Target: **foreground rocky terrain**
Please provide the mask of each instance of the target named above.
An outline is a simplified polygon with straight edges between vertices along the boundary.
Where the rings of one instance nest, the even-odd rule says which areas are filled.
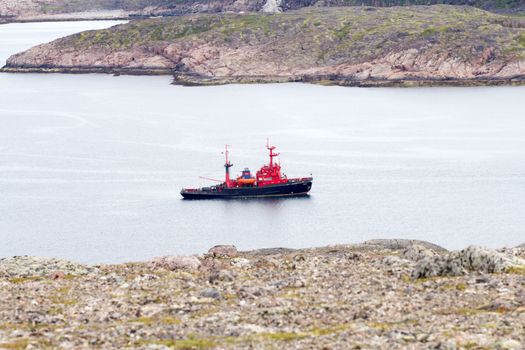
[[[209,348],[232,349],[250,348],[329,349],[389,348],[394,349],[485,349],[522,349],[525,345],[525,248],[518,248],[495,251],[474,247],[452,253],[430,243],[401,240],[374,240],[362,244],[299,250],[267,249],[240,253],[232,246],[216,246],[202,256],[170,256],[139,263],[87,266],[55,259],[28,257],[13,257],[0,260],[0,348],[11,349],[59,348],[64,349],[205,349]]]
[[[386,85],[454,85],[520,83],[525,82],[525,19],[498,15],[473,8],[442,5],[401,8],[328,8],[306,9],[279,14],[229,14],[199,15],[141,20],[103,30],[83,32],[41,45],[10,57],[3,71],[12,72],[101,72],[123,74],[174,74],[178,84],[217,84],[235,82],[266,82],[297,81],[367,86]]]

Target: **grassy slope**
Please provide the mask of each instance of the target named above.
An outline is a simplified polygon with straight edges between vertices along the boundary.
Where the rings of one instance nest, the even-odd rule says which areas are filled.
[[[525,10],[525,2],[522,0],[327,0],[328,3],[337,5],[350,6],[372,6],[383,7],[400,6],[444,4],[451,5],[466,5],[494,11],[508,11],[514,9],[518,9]]]
[[[393,8],[337,8],[307,9],[275,15],[254,14],[246,15],[223,14],[211,15],[199,15],[176,18],[163,18],[138,21],[104,30],[84,32],[62,40],[60,45],[81,49],[101,48],[107,50],[125,50],[138,47],[181,41],[203,40],[218,45],[236,47],[245,45],[260,46],[271,44],[276,58],[294,64],[328,64],[369,60],[395,50],[430,47],[434,50],[449,51],[458,57],[467,59],[473,55],[481,53],[486,47],[496,47],[498,56],[511,59],[525,56],[525,20],[490,13],[469,7],[433,6],[429,7]]]

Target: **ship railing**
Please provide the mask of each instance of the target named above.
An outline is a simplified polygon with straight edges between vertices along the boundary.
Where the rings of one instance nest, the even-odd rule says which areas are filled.
[[[299,182],[306,181],[312,179],[312,177],[302,177],[300,178],[294,178],[288,179],[290,183],[291,182]]]

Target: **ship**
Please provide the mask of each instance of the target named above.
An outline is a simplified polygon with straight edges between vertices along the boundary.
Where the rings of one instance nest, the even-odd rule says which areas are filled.
[[[230,179],[230,169],[233,165],[229,159],[229,150],[227,144],[225,148],[225,177],[224,181],[205,178],[206,179],[219,182],[219,184],[200,188],[183,188],[180,193],[184,199],[238,199],[276,197],[288,197],[307,196],[312,187],[313,177],[289,178],[285,175],[281,173],[281,167],[280,162],[277,162],[273,159],[281,154],[275,152],[276,147],[271,145],[267,142],[266,147],[269,151],[269,163],[261,167],[253,176],[249,168],[245,168],[237,178]]]

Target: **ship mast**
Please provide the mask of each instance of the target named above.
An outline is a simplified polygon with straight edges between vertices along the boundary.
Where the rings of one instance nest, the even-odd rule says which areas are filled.
[[[227,188],[231,188],[231,184],[229,172],[229,168],[233,166],[233,164],[229,162],[228,155],[229,151],[228,150],[229,145],[225,145],[225,165],[224,163],[225,171],[225,183]]]
[[[273,158],[277,156],[279,156],[280,153],[273,153],[273,150],[277,149],[276,148],[275,146],[270,146],[269,141],[269,139],[267,139],[267,144],[266,146],[267,148],[270,152],[270,165],[269,163],[270,169],[273,169]]]

